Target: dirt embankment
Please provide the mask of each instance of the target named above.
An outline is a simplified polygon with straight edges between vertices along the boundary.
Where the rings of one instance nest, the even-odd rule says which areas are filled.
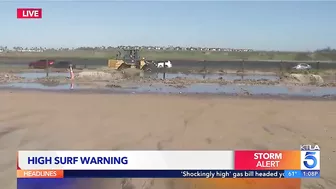
[[[295,84],[312,85],[322,85],[324,82],[323,78],[319,75],[309,74],[287,74],[283,76],[282,75],[281,79],[284,83]]]
[[[163,79],[143,78],[144,72],[140,70],[134,69],[127,69],[122,71],[109,70],[101,71],[85,71],[78,73],[76,77],[78,81],[104,81],[109,82],[109,85],[113,86],[113,84],[121,84],[126,81],[129,82],[153,83],[158,82],[166,84],[170,86],[184,86],[197,83],[217,83],[223,85],[235,84],[254,85],[280,85],[278,84],[287,85],[298,85],[305,86],[305,85],[326,87],[327,86],[336,86],[336,82],[324,82],[323,78],[319,75],[309,74],[288,74],[280,77],[279,80],[257,79],[245,79],[225,80],[225,77],[218,76],[217,80],[216,78],[201,79],[192,78],[184,77],[179,77],[168,79]]]
[[[336,80],[328,81],[330,80],[324,81],[321,76],[312,74],[288,74],[282,75],[278,80],[276,75],[273,79],[243,79],[238,79],[228,80],[225,73],[221,73],[217,74],[218,78],[214,77],[204,79],[195,77],[188,77],[188,73],[183,76],[178,76],[171,78],[164,79],[160,78],[150,77],[140,70],[131,68],[121,71],[104,68],[94,70],[76,70],[75,79],[71,80],[63,74],[62,76],[53,76],[34,79],[28,79],[18,76],[14,73],[6,72],[0,72],[0,83],[23,82],[34,83],[34,82],[52,86],[63,84],[72,83],[89,85],[102,87],[107,86],[117,86],[122,87],[122,85],[137,84],[164,84],[169,86],[184,87],[192,84],[201,83],[208,83],[224,85],[269,85],[308,86],[331,87],[336,87]]]
[[[11,73],[1,73],[0,71],[0,84],[3,83],[12,82],[16,82],[23,81],[24,79],[24,78],[17,76]]]

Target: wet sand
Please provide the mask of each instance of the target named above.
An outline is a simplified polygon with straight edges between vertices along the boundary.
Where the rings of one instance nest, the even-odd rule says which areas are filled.
[[[319,144],[321,148],[321,172],[323,179],[310,179],[303,182],[304,188],[336,188],[335,168],[336,164],[335,142],[336,130],[335,124],[336,102],[330,101],[311,101],[293,100],[289,101],[272,99],[244,99],[233,97],[177,96],[169,95],[96,94],[62,93],[27,91],[7,91],[0,91],[1,100],[0,113],[0,142],[2,162],[1,182],[4,188],[12,189],[16,188],[15,175],[15,154],[18,149],[103,149],[110,150],[151,149],[155,150],[174,149],[267,149],[298,150],[300,144]],[[161,180],[154,180],[152,188],[190,188],[180,183],[173,186]],[[100,188],[120,188],[120,179],[110,179],[99,183]],[[136,188],[141,188],[142,180],[135,182]]]

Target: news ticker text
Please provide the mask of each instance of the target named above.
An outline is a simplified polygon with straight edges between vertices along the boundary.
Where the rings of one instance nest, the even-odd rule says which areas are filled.
[[[320,178],[320,170],[63,170],[20,170],[22,172],[18,178]]]

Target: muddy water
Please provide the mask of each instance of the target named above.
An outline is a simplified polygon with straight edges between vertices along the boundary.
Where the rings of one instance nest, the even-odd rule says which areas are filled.
[[[22,77],[26,79],[33,79],[42,78],[46,77],[46,73],[40,72],[36,73],[32,73],[28,72],[30,73],[26,72],[28,73],[20,73],[15,75],[21,77]],[[69,77],[69,73],[63,73],[51,72],[47,75],[49,75],[49,77]]]
[[[336,95],[336,88],[328,87],[321,88],[315,87],[296,87],[292,88],[284,86],[265,86],[261,85],[257,86],[235,85],[226,85],[222,86],[217,84],[195,84],[188,86],[184,88],[178,88],[171,86],[165,86],[162,84],[158,84],[154,85],[147,85],[141,86],[135,89],[113,89],[120,91],[137,92],[141,93],[145,92],[156,93],[193,93],[216,94],[237,94],[248,93],[252,95],[285,95],[300,96],[304,96],[321,97],[327,95]]]
[[[163,84],[157,84],[147,85],[143,84],[126,88],[106,88],[103,90],[119,92],[136,93],[165,93],[178,94],[182,93],[187,94],[194,94],[198,93],[205,94],[239,94],[262,95],[285,95],[294,96],[317,97],[321,97],[331,95],[333,96],[336,95],[336,88],[330,87],[303,87],[269,86],[265,86],[261,85],[257,86],[235,85],[226,85],[222,86],[217,84],[194,84],[187,86],[183,88],[179,88],[171,86],[167,86]],[[57,90],[80,90],[87,89],[89,88],[80,85],[74,84],[67,84],[52,86],[48,86],[37,83],[9,83],[11,84],[2,85],[2,87],[29,89]]]
[[[306,87],[300,86],[292,87],[277,85],[259,85],[255,86],[241,85],[221,85],[212,83],[202,84],[193,84],[180,88],[172,86],[168,86],[161,83],[155,84],[135,84],[126,88],[109,88],[107,87],[103,90],[114,92],[147,93],[180,93],[191,94],[195,93],[214,94],[239,94],[262,95],[286,95],[295,96],[318,97],[332,95],[336,95],[336,87]],[[194,74],[172,73],[166,73],[165,75],[162,73],[146,73],[144,77],[157,78],[161,79],[164,78],[169,79],[180,78],[184,78],[201,80],[206,79],[216,79],[221,78],[224,80],[232,81],[238,79],[255,80],[264,79],[274,81],[279,80],[278,76],[270,75],[247,75],[243,76],[232,74]],[[88,89],[88,86],[86,86],[75,84],[49,85],[28,82],[26,83],[9,83],[1,85],[3,87],[30,89],[55,90],[79,90]],[[16,75],[24,78],[28,80],[32,79],[43,78],[47,75],[44,73],[21,73]],[[53,72],[48,75],[54,77],[69,77],[68,73],[57,73]]]
[[[80,89],[80,87],[78,85],[74,84],[71,85],[71,84],[52,85],[46,85],[38,83],[8,83],[10,84],[0,85],[3,87],[17,88],[26,89],[34,89],[51,90],[60,90],[75,89]]]
[[[198,79],[218,79],[220,78],[224,80],[231,81],[239,79],[246,80],[259,80],[264,79],[268,80],[275,81],[279,80],[279,77],[274,75],[247,75],[227,74],[195,74],[175,73],[165,73],[167,74],[159,73],[154,73],[152,74],[147,74],[148,77],[155,78],[164,79],[162,78],[169,79],[179,78]]]

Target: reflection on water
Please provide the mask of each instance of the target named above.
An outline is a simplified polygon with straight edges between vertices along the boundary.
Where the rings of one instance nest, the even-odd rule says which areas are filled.
[[[46,73],[40,72],[38,73],[20,73],[15,75],[21,77],[22,77],[26,79],[33,79],[42,78],[46,77]],[[51,72],[47,75],[49,75],[49,77],[69,77],[69,73],[61,73],[55,72]]]
[[[208,84],[195,84],[184,86],[174,87],[176,86],[169,86],[162,84],[146,84],[130,86],[126,88],[106,88],[102,90],[108,91],[115,92],[156,93],[188,93],[193,94],[193,93],[216,94],[235,94],[248,93],[254,95],[283,95],[298,96],[317,97],[321,97],[327,95],[336,95],[336,87],[311,87],[295,86],[295,87],[264,85],[251,86],[245,85],[226,85],[212,84],[206,83]],[[89,88],[76,84],[66,84],[50,86],[37,83],[10,83],[1,85],[2,87],[6,87],[28,89],[58,90],[78,90],[87,89]]]
[[[239,79],[246,80],[259,80],[264,79],[272,81],[276,81],[279,80],[279,77],[274,75],[247,75],[227,74],[197,74],[191,73],[193,74],[177,73],[152,73],[145,75],[148,77],[161,79],[165,78],[166,79],[183,78],[196,79],[218,79],[220,78],[224,80],[231,81]]]
[[[198,93],[219,94],[223,93],[228,94],[233,94],[242,93],[246,91],[253,95],[283,95],[304,96],[312,96],[317,97],[327,95],[336,95],[336,88],[332,87],[325,87],[321,88],[315,87],[296,87],[295,86],[296,90],[292,90],[285,86],[277,86],[261,85],[257,86],[235,85],[229,85],[207,84],[195,84],[181,88],[170,86],[165,86],[161,84],[155,85],[147,85],[139,86],[138,88],[130,90],[126,89],[114,89],[116,90],[120,90],[132,92],[139,92],[139,93],[143,92],[164,93]]]
[[[36,89],[53,90],[60,90],[73,89],[75,88],[75,84],[69,84],[53,85],[49,85],[38,83],[8,83],[10,84],[3,85],[1,86],[8,87],[18,88],[27,89]]]

